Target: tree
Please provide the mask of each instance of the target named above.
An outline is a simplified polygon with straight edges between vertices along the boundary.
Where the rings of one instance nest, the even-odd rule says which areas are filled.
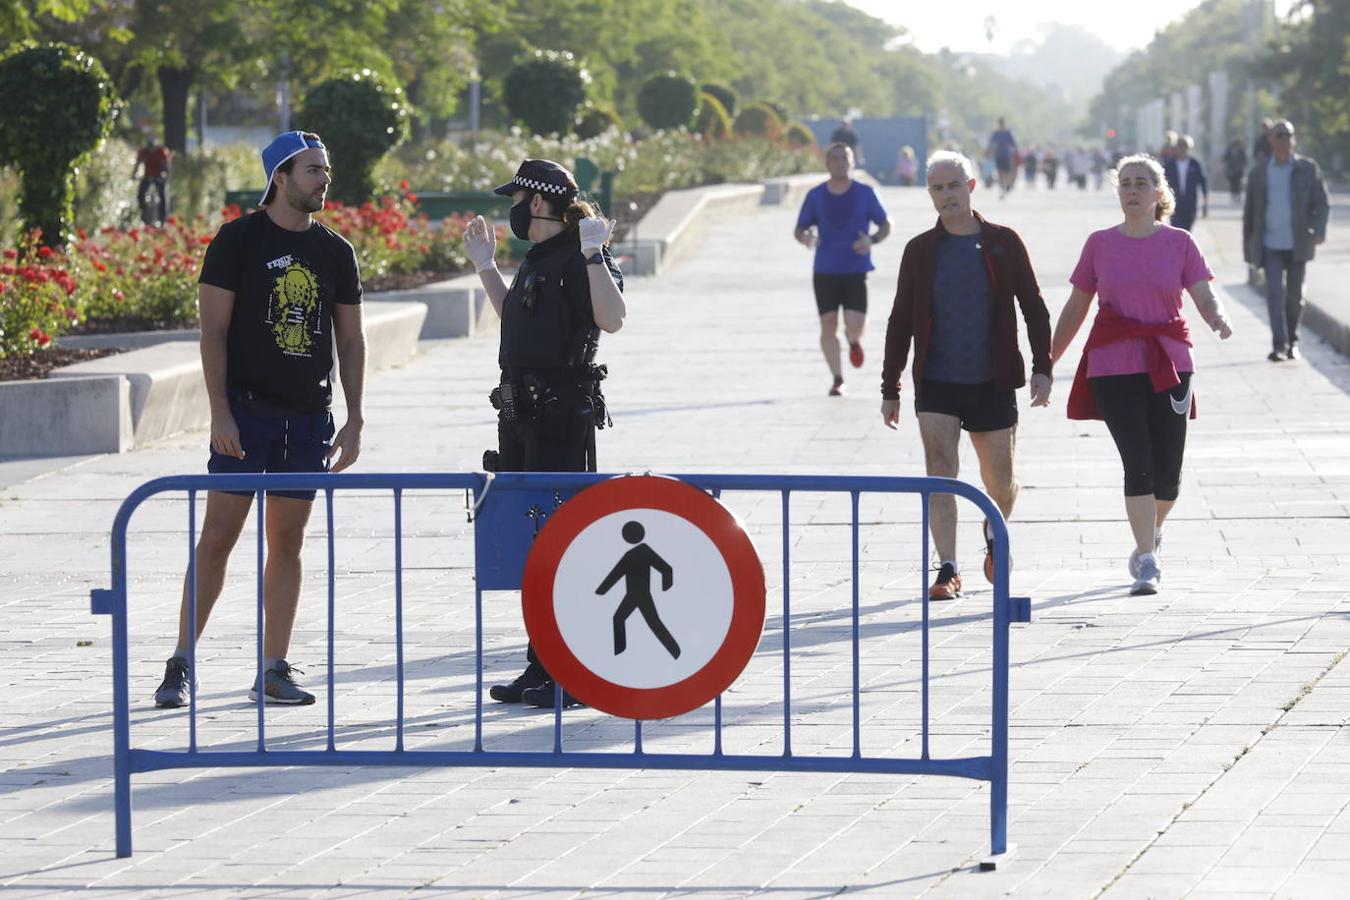
[[[20,211],[26,232],[39,228],[44,246],[63,246],[71,223],[74,175],[77,164],[106,137],[118,112],[118,101],[109,76],[97,60],[77,48],[59,44],[24,47],[0,61],[0,94],[7,98],[0,111],[0,163],[16,165],[22,176]]]
[[[1342,168],[1350,158],[1350,5],[1341,0],[1302,0],[1292,10],[1280,36],[1261,61],[1259,71],[1281,83],[1282,114],[1294,122],[1304,146],[1323,156],[1322,163],[1334,165],[1338,157]]]
[[[343,176],[334,183],[332,191],[337,199],[354,204],[367,200],[376,193],[372,173],[379,160],[406,136],[408,115],[401,88],[387,84],[369,69],[322,83],[307,92],[297,124],[305,130],[316,132],[323,138],[329,152],[332,165]]]

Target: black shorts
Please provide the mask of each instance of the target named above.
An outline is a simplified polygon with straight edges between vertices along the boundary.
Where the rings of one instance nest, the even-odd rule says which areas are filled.
[[[328,455],[336,431],[331,413],[283,412],[276,409],[275,414],[260,412],[246,400],[231,395],[229,402],[240,436],[240,444],[245,454],[245,459],[222,455],[211,448],[207,471],[213,474],[293,473],[320,473],[328,470]],[[266,492],[270,495],[313,501],[316,491],[278,490]],[[242,496],[253,496],[253,491],[231,491]]]
[[[865,314],[867,309],[866,273],[842,274],[813,273],[813,286],[819,315],[835,312],[841,307]]]
[[[1000,391],[995,389],[993,382],[966,384],[946,382],[923,379],[921,397],[916,398],[916,412],[934,413],[958,417],[963,429],[970,432],[990,432],[1012,427],[1017,424],[1018,418],[1015,390]]]

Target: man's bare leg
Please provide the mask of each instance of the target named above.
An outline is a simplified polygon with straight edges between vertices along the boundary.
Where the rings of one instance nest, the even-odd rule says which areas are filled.
[[[832,375],[837,379],[842,376],[840,347],[838,337],[838,310],[820,315],[820,346]]]
[[[987,432],[971,432],[970,437],[979,460],[982,481],[987,492],[1001,511],[1005,519],[1010,519],[1012,510],[1021,487],[1016,479],[1014,468],[1016,425],[1008,428]]]
[[[957,417],[938,413],[919,412],[917,416],[924,448],[927,474],[932,477],[957,477],[959,472],[959,457],[960,421]],[[957,514],[955,497],[951,494],[937,493],[930,496],[930,528],[940,561],[956,560],[956,536]]]
[[[245,524],[253,499],[251,495],[243,496],[210,490],[207,494],[206,509],[196,554],[197,615],[196,619],[197,637],[201,636],[216,601],[222,590],[229,557]],[[189,618],[190,583],[185,573],[179,625],[177,649],[185,655],[191,641]]]
[[[844,326],[846,339],[849,344],[860,343],[866,325],[866,313],[856,310],[844,309]]]
[[[298,607],[302,575],[301,553],[307,525],[313,505],[311,501],[292,498],[268,496],[266,507],[267,554],[264,571],[264,656],[269,659],[286,658]]]

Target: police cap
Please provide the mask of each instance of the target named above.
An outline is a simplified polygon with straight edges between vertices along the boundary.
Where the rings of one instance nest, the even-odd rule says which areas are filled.
[[[494,194],[509,196],[522,189],[532,190],[546,194],[570,199],[579,192],[574,176],[565,168],[552,160],[528,159],[521,164],[512,180],[496,188]]]

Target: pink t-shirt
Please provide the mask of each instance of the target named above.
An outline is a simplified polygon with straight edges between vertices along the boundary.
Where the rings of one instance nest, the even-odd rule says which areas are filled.
[[[1079,261],[1069,280],[1074,287],[1098,295],[1099,303],[1125,317],[1149,324],[1160,324],[1182,315],[1183,289],[1214,276],[1189,232],[1164,224],[1148,238],[1127,237],[1114,227],[1092,233],[1086,242]],[[1125,340],[1089,351],[1087,378],[1148,372],[1146,338]],[[1158,339],[1179,373],[1195,371],[1189,346],[1164,336]]]

